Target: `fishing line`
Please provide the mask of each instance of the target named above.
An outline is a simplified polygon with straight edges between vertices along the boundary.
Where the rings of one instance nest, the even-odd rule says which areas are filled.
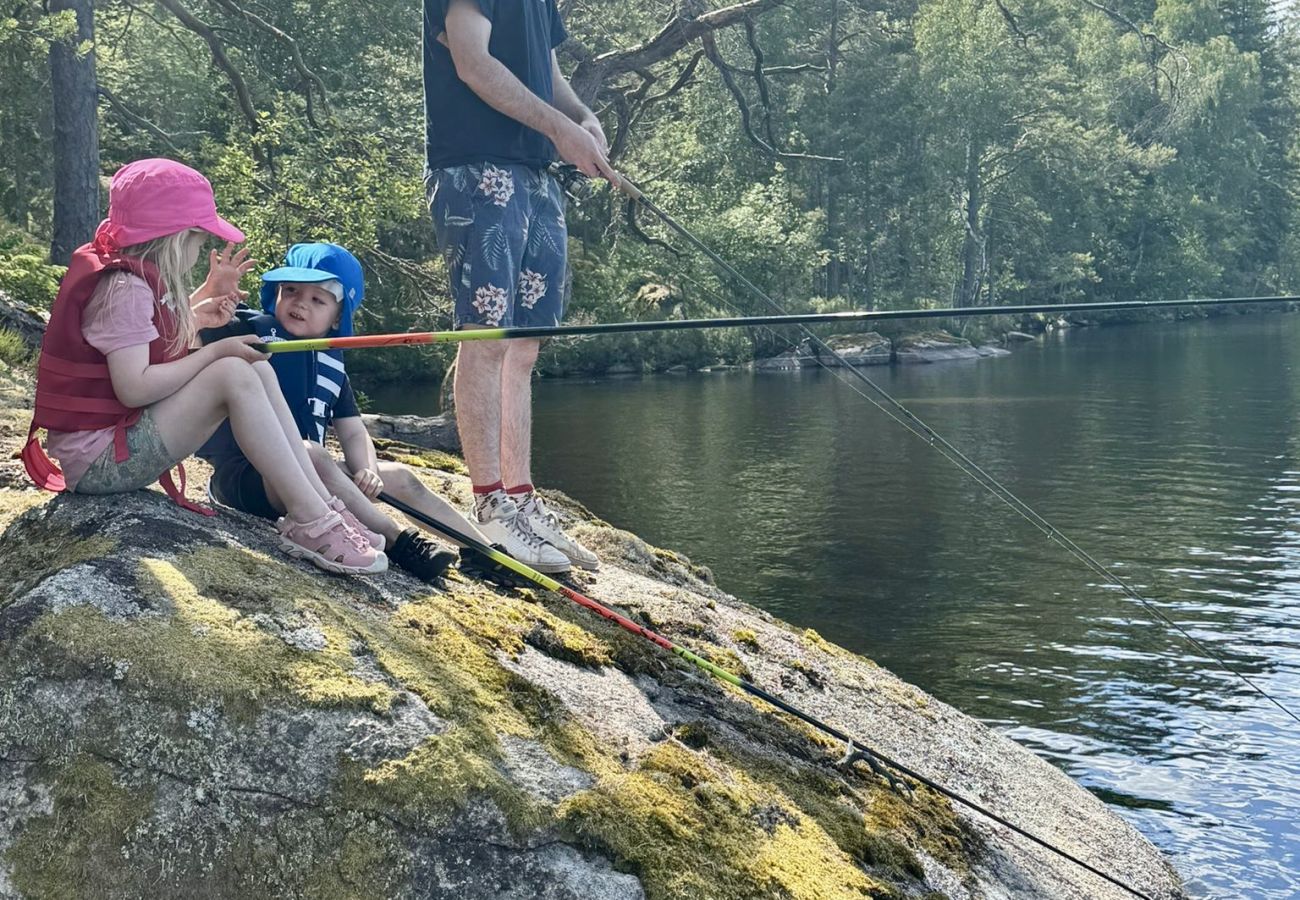
[[[470,548],[497,564],[548,590],[556,593],[628,631],[646,639],[686,661],[826,734],[847,747],[841,765],[862,761],[894,785],[895,780],[880,764],[887,766],[1003,826],[1142,900],[1155,900],[1151,896],[1028,831],[982,805],[882,754],[777,696],[661,635],[549,576],[541,573],[508,555],[430,516],[385,492],[380,492],[378,499],[454,542]]]
[[[840,358],[840,365],[833,366],[823,357],[838,358],[833,349],[805,324],[799,323],[798,327],[820,352],[814,355],[817,363],[886,415],[932,446],[943,456],[1035,527],[1050,540],[1062,547],[1090,570],[1140,604],[1152,615],[1179,633],[1190,645],[1222,667],[1299,725],[1299,716],[1220,655],[1197,639],[1123,579],[1101,563],[935,430],[854,365]],[[630,181],[625,179],[615,187],[656,216],[724,271],[779,314],[788,315],[784,308],[647,197]],[[852,381],[850,376],[870,388],[877,396],[873,397]],[[739,309],[733,304],[726,303],[733,310]]]

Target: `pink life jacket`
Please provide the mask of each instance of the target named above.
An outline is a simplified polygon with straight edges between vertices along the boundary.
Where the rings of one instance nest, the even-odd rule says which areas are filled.
[[[81,328],[83,312],[104,272],[122,270],[146,280],[158,302],[164,293],[157,267],[146,261],[122,255],[92,243],[75,250],[52,309],[39,357],[34,416],[22,457],[27,473],[38,486],[56,493],[67,489],[63,474],[42,448],[36,433],[39,428],[62,432],[71,432],[114,428],[115,461],[120,463],[130,458],[126,430],[138,422],[144,410],[123,405],[114,392],[106,358],[86,341]],[[186,351],[173,355],[168,352],[168,337],[176,329],[172,314],[156,301],[153,322],[160,336],[149,344],[149,365],[166,363],[182,357]],[[208,515],[214,512],[184,499],[185,475],[183,466],[178,464],[179,488],[168,471],[159,480],[166,494],[185,508]]]

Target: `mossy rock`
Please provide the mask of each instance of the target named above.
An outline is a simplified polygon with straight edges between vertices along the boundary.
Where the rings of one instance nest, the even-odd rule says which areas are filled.
[[[0,597],[0,898],[233,896],[543,898],[826,898],[1070,894],[1078,873],[995,839],[928,790],[904,799],[864,769],[837,768],[843,747],[740,690],[711,680],[669,653],[554,595],[503,591],[461,580],[440,591],[394,572],[372,579],[332,578],[282,556],[267,525],[239,514],[200,519],[151,491],[104,498],[34,496],[0,487],[0,508],[13,518],[0,541],[0,566],[13,575]],[[1155,887],[1177,885],[1154,852],[1062,775],[935,700],[918,709],[920,692],[811,632],[802,633],[739,603],[699,576],[690,561],[587,517],[559,496],[552,498],[568,524],[607,554],[587,589],[598,599],[663,630],[707,659],[775,690],[784,674],[817,673],[791,686],[791,699],[933,772],[944,766],[931,744],[958,748],[994,794],[1040,785],[1082,822],[1095,845],[1119,847]]]

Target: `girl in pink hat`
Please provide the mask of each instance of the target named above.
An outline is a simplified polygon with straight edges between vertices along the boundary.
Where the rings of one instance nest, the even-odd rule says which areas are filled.
[[[158,480],[177,503],[210,514],[184,500],[181,460],[189,456],[229,417],[240,447],[284,501],[287,514],[276,523],[283,550],[327,570],[342,573],[373,573],[387,570],[387,557],[366,542],[350,512],[326,489],[312,465],[265,354],[256,349],[257,336],[231,337],[190,352],[198,328],[224,325],[243,293],[237,283],[254,264],[245,251],[233,252],[245,235],[218,215],[210,183],[199,172],[171,160],[148,159],[126,165],[112,179],[109,216],[100,226],[93,242],[76,250],[53,307],[39,362],[34,421],[23,455],[29,474],[42,488],[106,495],[138,489]],[[208,234],[228,242],[223,253],[211,252],[208,279],[193,293],[189,279]],[[63,465],[61,470],[45,454],[35,436],[38,428],[46,428],[48,451]],[[178,489],[169,472],[175,465],[182,474]]]

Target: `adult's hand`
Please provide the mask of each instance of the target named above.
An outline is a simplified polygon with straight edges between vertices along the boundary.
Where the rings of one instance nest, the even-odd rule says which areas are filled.
[[[603,132],[600,128],[599,123],[595,123],[595,133],[587,127],[557,116],[561,121],[551,138],[560,156],[567,162],[577,167],[583,174],[593,178],[602,177],[614,184],[618,182],[619,176],[608,161]]]
[[[598,118],[593,113],[588,113],[578,124],[596,139],[607,159],[608,159],[609,149],[608,141]]]

